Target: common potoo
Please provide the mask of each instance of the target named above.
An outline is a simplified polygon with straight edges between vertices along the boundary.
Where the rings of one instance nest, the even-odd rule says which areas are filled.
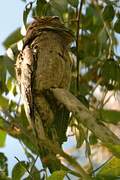
[[[58,126],[58,128],[56,131],[59,139],[59,130],[62,131],[60,123],[64,124],[64,117],[63,117],[65,113],[61,113],[66,108],[61,107],[58,101],[57,103],[49,92],[50,88],[57,88],[55,87],[64,88],[68,88],[70,84],[71,68],[71,59],[69,55],[69,45],[73,38],[71,32],[66,28],[64,26],[60,21],[58,17],[51,17],[47,16],[40,18],[35,18],[34,22],[28,27],[25,39],[24,44],[23,50],[19,54],[16,63],[16,75],[18,83],[20,87],[21,93],[23,99],[25,110],[28,120],[34,124],[34,128],[36,128],[37,133],[40,138],[44,138],[44,136],[51,136],[50,138],[52,139],[52,133],[50,132],[50,128]],[[57,123],[56,126],[53,125]]]

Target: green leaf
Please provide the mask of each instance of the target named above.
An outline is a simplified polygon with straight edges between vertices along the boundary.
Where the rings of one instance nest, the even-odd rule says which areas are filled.
[[[96,33],[100,31],[100,30],[103,26],[103,23],[101,19],[100,15],[97,10],[95,6],[92,4],[90,4],[86,9],[86,14],[82,16],[82,23],[83,29],[88,29],[92,32],[96,34]]]
[[[12,78],[9,78],[7,82],[7,87],[10,92],[12,88]]]
[[[105,21],[110,22],[112,21],[115,15],[115,11],[112,5],[107,5],[104,9],[104,10],[102,14],[103,18]]]
[[[108,35],[105,28],[103,27],[101,31],[100,31],[98,35],[98,39],[101,45],[104,45],[106,42],[108,38]]]
[[[2,94],[2,93],[7,91],[6,84],[5,85],[6,81],[6,68],[4,62],[4,56],[0,56],[0,94]]]
[[[8,164],[7,160],[8,162],[6,155],[5,157],[4,153],[1,152],[0,155],[0,180],[5,180],[9,179],[5,176],[8,176]]]
[[[92,133],[89,138],[90,145],[95,145],[97,142],[97,137]]]
[[[102,68],[101,69],[100,73],[103,78],[105,84],[104,85],[108,86],[110,84],[114,85],[114,87],[120,86],[120,67],[118,62],[113,59],[109,59],[106,61],[105,62]]]
[[[104,165],[102,169],[101,169],[97,175],[98,176],[100,177],[103,176],[107,178],[108,176],[115,177],[120,176],[120,159],[119,159],[115,157],[111,159],[108,163]]]
[[[4,64],[7,69],[9,73],[12,77],[15,77],[15,69],[14,64],[15,66],[15,61],[11,60],[8,56],[4,56]]]
[[[32,4],[34,3],[30,2],[25,6],[25,9],[23,13],[23,21],[25,26],[26,26],[27,20],[27,18],[32,8]]]
[[[117,124],[120,120],[120,111],[110,110],[100,110],[100,113],[102,117],[102,120],[108,123],[110,123]]]
[[[60,170],[61,171],[57,171],[53,172],[51,176],[46,179],[48,180],[63,180],[67,173],[66,171]]]
[[[3,127],[3,123],[4,119],[0,117],[0,127]]]
[[[67,0],[70,5],[74,7],[77,7],[79,2],[79,0]]]
[[[50,3],[48,3],[44,0],[37,0],[36,4],[35,13],[36,16],[42,16],[46,15],[46,9],[47,11],[46,6]]]
[[[115,32],[120,33],[120,16],[116,21],[114,25],[114,28]]]
[[[96,64],[96,63],[98,60],[98,58],[97,57],[89,56],[91,55],[87,56],[84,58],[82,58],[86,65],[86,66],[90,66]],[[81,52],[80,51],[80,53],[81,53]],[[90,79],[90,76],[89,77]]]
[[[8,36],[3,43],[4,47],[7,48],[11,46],[13,44],[17,42],[23,38],[23,37],[20,32],[21,28],[19,28],[17,29]]]
[[[12,171],[12,180],[21,180],[22,176],[25,174],[26,170],[27,167],[28,169],[28,166],[25,161],[21,161],[17,163],[14,167]]]
[[[64,13],[66,12],[67,8],[67,0],[62,1],[58,0],[51,0],[50,3],[51,7],[51,11],[52,15],[58,16],[62,18]]]
[[[89,108],[89,103],[86,97],[80,94],[80,95],[77,96],[77,97],[80,101],[81,102],[88,108]],[[85,87],[84,86],[84,88],[85,88]],[[80,91],[81,93],[81,90]]]
[[[1,106],[4,110],[5,109],[7,108],[9,103],[8,99],[4,98],[6,97],[0,96],[0,108]]]
[[[116,157],[120,159],[120,145],[108,144],[107,145],[107,146],[112,152]]]
[[[41,180],[42,178],[40,176],[40,172],[35,166],[33,167],[32,168],[31,174],[33,178],[34,176],[34,180]],[[26,178],[24,179],[26,180],[31,180],[31,176],[30,175]]]
[[[57,8],[59,5],[59,9],[62,9],[60,10],[65,11],[67,7],[67,0],[60,0],[62,1],[58,0],[51,0],[51,5],[52,3],[54,7],[55,3]]]
[[[109,176],[110,175],[106,176],[99,176],[94,179],[96,180],[119,180],[119,177]]]
[[[4,147],[5,146],[6,136],[7,135],[5,131],[0,130],[0,147]]]

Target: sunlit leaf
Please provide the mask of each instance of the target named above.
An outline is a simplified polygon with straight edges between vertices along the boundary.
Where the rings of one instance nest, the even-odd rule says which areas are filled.
[[[102,167],[102,170],[101,168],[97,175],[98,176],[102,177],[100,176],[102,176],[106,177],[107,180],[107,177],[111,176],[111,177],[115,177],[120,176],[120,159],[119,159],[115,157],[113,158],[107,163]]]
[[[9,78],[7,82],[7,87],[10,92],[12,88],[12,78]]]
[[[1,106],[4,110],[5,107],[5,110],[8,106],[8,102],[9,103],[8,99],[4,98],[6,97],[0,96],[0,108]]]
[[[7,135],[5,131],[0,130],[0,147],[4,147],[5,146],[6,136]]]
[[[120,145],[108,144],[107,147],[110,148],[110,149],[115,156],[120,159]]]
[[[60,170],[61,171],[57,171],[53,172],[51,176],[46,179],[48,180],[63,180],[67,173],[66,171]]]

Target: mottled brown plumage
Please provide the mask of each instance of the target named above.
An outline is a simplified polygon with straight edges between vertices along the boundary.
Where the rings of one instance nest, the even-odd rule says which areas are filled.
[[[58,123],[56,119],[58,111],[59,120],[63,123],[64,116],[60,113],[65,109],[58,104],[53,97],[50,97],[49,89],[58,87],[61,88],[68,88],[70,83],[71,67],[71,60],[69,54],[69,49],[68,47],[73,37],[72,36],[68,29],[64,27],[64,26],[60,21],[58,17],[46,17],[40,18],[36,17],[35,20],[28,28],[24,43],[23,49],[18,56],[16,63],[16,76],[20,87],[26,113],[28,119],[36,129],[38,136],[41,138],[45,136],[49,136],[49,127],[53,124]],[[39,127],[43,124],[43,128]]]

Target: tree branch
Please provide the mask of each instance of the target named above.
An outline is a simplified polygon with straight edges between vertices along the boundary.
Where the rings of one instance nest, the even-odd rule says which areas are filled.
[[[110,148],[109,145],[120,145],[120,139],[111,131],[103,124],[96,121],[96,117],[80,102],[77,98],[68,91],[64,89],[56,88],[51,90],[56,99],[60,102],[65,105],[65,106],[69,111],[73,113],[77,120],[94,133],[104,144]]]

